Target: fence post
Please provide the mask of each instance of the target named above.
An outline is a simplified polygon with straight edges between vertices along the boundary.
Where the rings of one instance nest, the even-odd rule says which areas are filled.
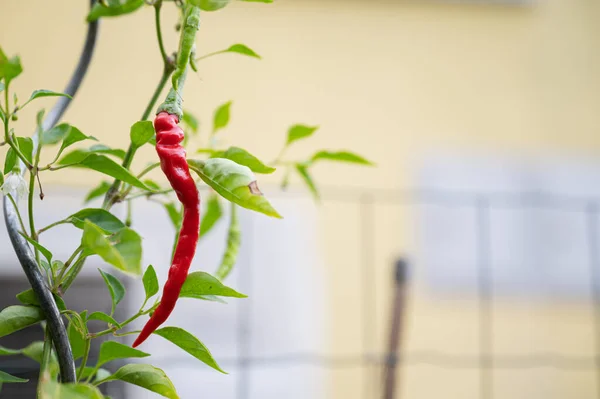
[[[384,384],[383,399],[390,399],[399,398],[400,396],[396,394],[396,386],[397,370],[398,363],[402,360],[400,347],[402,340],[402,336],[406,299],[406,286],[408,270],[407,261],[401,258],[395,263],[395,280],[394,297],[392,305],[392,315],[388,349],[385,361]]]

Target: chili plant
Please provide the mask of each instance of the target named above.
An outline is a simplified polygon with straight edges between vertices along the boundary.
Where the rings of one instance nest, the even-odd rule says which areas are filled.
[[[160,336],[215,370],[223,372],[210,352],[199,339],[183,329],[173,326],[160,327],[167,321],[179,297],[210,299],[221,297],[245,298],[243,294],[222,284],[235,265],[242,238],[236,208],[241,207],[272,217],[281,218],[259,189],[255,174],[271,174],[281,167],[284,171],[282,187],[286,187],[291,173],[297,173],[318,200],[318,191],[310,172],[315,163],[326,161],[371,165],[365,158],[351,152],[321,150],[304,160],[289,160],[284,156],[291,145],[314,134],[318,127],[299,124],[290,127],[282,150],[272,163],[266,164],[246,150],[235,146],[220,149],[215,136],[228,126],[232,102],[225,103],[215,111],[212,131],[206,143],[197,143],[198,119],[182,108],[186,75],[198,69],[200,60],[223,53],[234,53],[260,59],[255,51],[243,44],[235,44],[224,50],[197,56],[195,43],[202,13],[224,8],[230,0],[120,0],[105,0],[97,3],[93,1],[87,18],[88,32],[79,62],[65,91],[35,90],[23,104],[11,89],[11,84],[23,71],[19,56],[9,57],[0,47],[0,116],[4,129],[3,145],[8,147],[0,176],[6,227],[17,257],[32,288],[16,295],[21,305],[10,306],[0,311],[0,338],[39,323],[45,333],[45,339],[21,349],[0,348],[0,356],[23,354],[41,363],[37,394],[38,398],[103,398],[98,386],[118,380],[137,385],[169,398],[178,398],[176,389],[163,371],[149,364],[131,362],[111,373],[102,366],[111,361],[147,357],[151,354],[135,348],[153,334]],[[153,7],[156,32],[163,70],[156,88],[140,119],[131,126],[129,148],[110,148],[69,123],[58,123],[75,94],[92,59],[99,20],[133,13],[145,6]],[[62,298],[77,278],[88,258],[98,255],[106,264],[132,276],[140,276],[146,296],[138,311],[125,320],[116,320],[115,309],[125,294],[125,287],[117,277],[104,270],[99,270],[111,296],[111,313],[71,310]],[[84,203],[103,197],[102,208],[81,208],[68,217],[41,228],[36,224],[35,211],[36,202],[43,199],[42,183],[45,173],[61,173],[77,167],[94,171],[113,181],[105,180],[86,195]],[[166,209],[175,228],[171,270],[160,297],[160,284],[151,264],[143,270],[141,236],[131,227],[131,209],[139,199],[152,199]],[[230,203],[229,224],[225,252],[213,275],[203,271],[188,272],[198,243],[223,216],[222,203]],[[81,231],[81,239],[67,259],[57,259],[44,242],[43,236],[57,225],[69,224]],[[32,136],[21,135],[13,126],[21,110],[35,103],[40,97],[58,97],[56,104],[45,116],[43,110],[37,114],[37,128]],[[169,55],[161,33],[161,12],[163,5],[180,9],[179,46]],[[139,171],[132,170],[132,160],[142,146],[155,146],[158,160]],[[89,362],[91,340],[108,336],[115,337],[102,343],[97,361]],[[124,221],[110,212],[117,203],[126,203],[128,211]],[[148,179],[148,174],[160,166],[168,183]],[[142,332],[131,330],[129,323],[150,316]],[[0,371],[0,384],[27,381]],[[118,337],[130,334],[138,335],[132,347],[118,341]],[[207,194],[201,224],[199,185]],[[93,332],[88,323],[93,320],[105,323],[105,329]],[[156,108],[161,92],[170,83],[171,88],[165,100]],[[39,161],[42,151],[53,154],[48,164]],[[267,3],[272,0],[242,0]],[[153,123],[149,119],[154,110],[156,115]]]

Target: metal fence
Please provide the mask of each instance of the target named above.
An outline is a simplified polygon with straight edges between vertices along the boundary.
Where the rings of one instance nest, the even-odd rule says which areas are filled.
[[[494,394],[495,372],[499,370],[521,370],[543,368],[552,368],[560,370],[596,371],[595,397],[600,398],[600,305],[600,282],[598,274],[600,266],[599,239],[600,198],[587,198],[537,193],[501,193],[452,192],[437,190],[414,190],[398,191],[376,190],[365,192],[360,190],[340,188],[323,189],[322,202],[354,204],[358,207],[361,260],[360,264],[361,286],[356,288],[361,294],[362,312],[362,355],[328,356],[317,353],[301,353],[269,358],[253,358],[246,356],[247,338],[251,333],[247,315],[252,313],[252,300],[246,302],[238,320],[238,338],[241,349],[238,373],[246,377],[239,379],[237,387],[237,399],[250,399],[248,371],[255,365],[306,364],[330,370],[334,369],[364,367],[366,382],[362,393],[356,395],[362,399],[384,398],[401,398],[402,370],[417,365],[430,365],[446,369],[466,369],[478,371],[479,399],[497,399]],[[524,209],[528,208],[566,210],[585,213],[589,263],[590,285],[594,311],[593,318],[595,351],[586,357],[557,352],[546,352],[507,356],[494,353],[494,284],[490,261],[491,227],[490,212],[495,209]],[[458,355],[436,350],[402,351],[403,320],[410,309],[406,307],[407,288],[410,284],[410,267],[404,258],[389,267],[389,283],[396,286],[390,299],[389,329],[383,337],[375,330],[377,309],[376,299],[377,285],[372,271],[377,233],[374,211],[379,206],[409,206],[433,204],[447,206],[469,206],[476,214],[478,274],[477,282],[478,324],[478,355]],[[387,352],[379,353],[372,351],[379,339],[389,341]],[[243,281],[251,278],[252,270],[245,270]],[[250,287],[239,287],[243,290]]]
[[[355,289],[361,296],[361,309],[357,309],[362,319],[361,329],[362,342],[355,355],[332,356],[319,353],[294,353],[265,357],[251,357],[249,349],[249,338],[252,333],[250,319],[253,312],[253,300],[247,300],[240,304],[237,319],[237,340],[239,352],[235,359],[219,359],[223,366],[236,366],[236,399],[251,399],[251,372],[254,367],[268,366],[308,365],[327,370],[363,368],[365,382],[362,392],[356,394],[355,398],[416,399],[402,397],[403,371],[411,367],[424,364],[446,369],[475,370],[478,375],[478,397],[482,399],[501,399],[494,394],[495,373],[500,370],[524,370],[542,368],[577,371],[594,371],[596,377],[594,390],[596,398],[600,398],[600,289],[600,266],[599,239],[600,198],[584,198],[535,193],[477,193],[430,190],[414,190],[398,191],[372,190],[367,192],[357,189],[335,188],[330,187],[322,190],[322,202],[331,204],[342,203],[356,206],[360,238],[360,256],[359,269],[361,285]],[[494,352],[494,320],[493,315],[495,299],[492,268],[490,264],[490,248],[492,240],[490,214],[493,209],[554,209],[581,212],[585,215],[590,279],[589,283],[594,312],[592,324],[595,350],[587,356],[578,356],[555,351],[506,356]],[[389,284],[396,287],[388,300],[391,312],[388,316],[388,328],[384,335],[378,333],[375,327],[377,323],[377,282],[372,271],[374,263],[378,230],[375,213],[379,206],[415,206],[419,205],[467,206],[475,212],[477,235],[477,252],[478,353],[474,355],[459,355],[436,350],[407,351],[402,348],[404,329],[403,322],[411,308],[405,304],[410,301],[409,293],[411,265],[401,258],[395,265],[389,265]],[[251,284],[244,284],[252,279],[252,267],[240,270],[240,291],[252,297]],[[388,351],[378,352],[373,349],[383,341],[387,342]]]

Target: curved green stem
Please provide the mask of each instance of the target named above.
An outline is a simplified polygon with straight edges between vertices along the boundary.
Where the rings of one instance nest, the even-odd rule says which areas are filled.
[[[86,339],[85,342],[84,352],[83,357],[77,377],[78,381],[79,380],[81,375],[83,375],[84,370],[89,357],[90,350],[91,344],[91,339]]]
[[[161,28],[160,15],[160,10],[162,6],[162,0],[157,0],[154,5],[155,13],[155,21],[156,31],[160,52],[164,62],[166,65],[169,61],[165,50]]]
[[[33,206],[34,202],[33,201],[35,185],[35,166],[30,172],[30,177],[28,199],[28,213],[30,232],[30,236],[33,241],[38,241],[37,237],[37,233],[35,227],[33,212]],[[34,250],[36,261],[39,266],[40,260],[39,251],[36,246]]]
[[[50,224],[38,230],[37,232],[38,238],[40,234],[50,229],[59,225],[69,223],[69,222],[63,219],[56,222]]]
[[[11,194],[7,194],[7,196],[12,203],[14,207],[23,233],[26,234],[26,228],[20,213],[18,209],[17,204],[12,195]]]
[[[160,166],[160,162],[156,162],[158,163],[154,163],[148,166],[138,174],[137,178],[139,179],[154,169]]]
[[[48,366],[50,362],[51,356],[52,346],[50,334],[49,330],[46,326],[45,335],[43,349],[42,357],[40,365],[40,371],[39,382],[37,388],[37,398],[42,398],[43,394],[42,390],[44,383],[48,378]]]

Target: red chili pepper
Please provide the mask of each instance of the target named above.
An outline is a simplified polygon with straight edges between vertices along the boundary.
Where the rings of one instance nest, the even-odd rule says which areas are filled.
[[[161,168],[169,181],[184,209],[182,226],[170,269],[168,279],[164,287],[161,302],[134,342],[133,347],[136,347],[146,340],[159,326],[165,322],[173,310],[187,276],[190,265],[194,256],[199,235],[200,215],[200,197],[194,180],[190,174],[186,158],[186,152],[180,144],[184,138],[183,130],[178,126],[179,120],[178,116],[162,111],[156,117],[154,123],[156,134],[156,148],[161,164]]]

